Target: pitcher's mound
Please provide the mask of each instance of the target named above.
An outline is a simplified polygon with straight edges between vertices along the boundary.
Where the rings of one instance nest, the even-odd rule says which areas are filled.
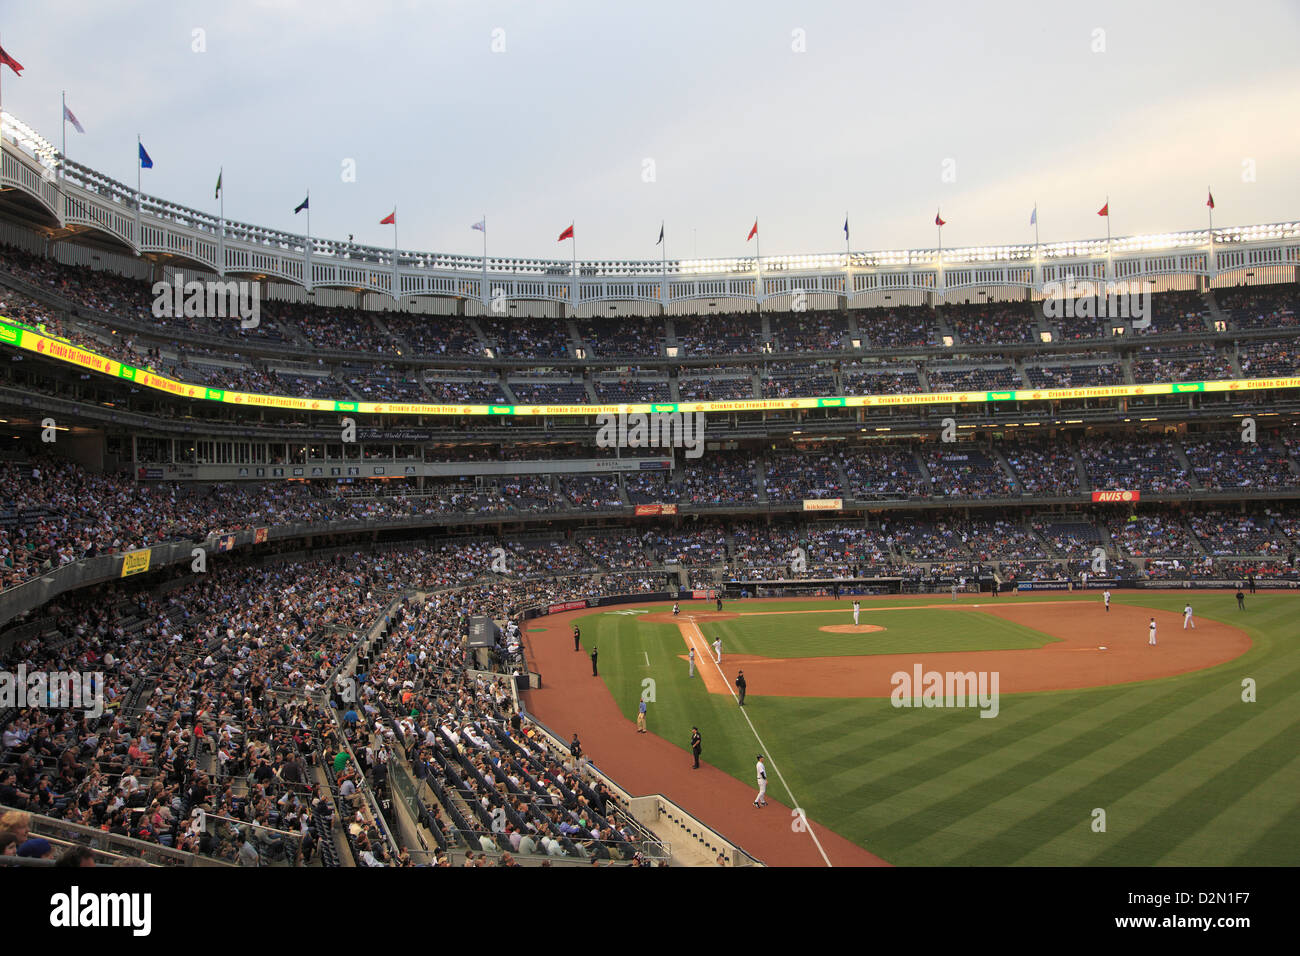
[[[868,624],[861,624],[859,625],[827,625],[819,628],[820,631],[831,633],[839,633],[858,634],[876,632],[887,630],[883,626]]]

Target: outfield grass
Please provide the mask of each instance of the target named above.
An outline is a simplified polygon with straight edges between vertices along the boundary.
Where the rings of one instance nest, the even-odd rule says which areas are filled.
[[[1297,865],[1300,856],[1300,595],[1257,594],[1240,613],[1231,595],[1195,594],[1196,615],[1243,627],[1255,644],[1243,657],[1209,670],[1115,687],[1002,696],[1000,716],[989,721],[972,710],[895,710],[888,700],[751,697],[745,708],[768,752],[771,795],[802,807],[811,817],[895,864],[1184,865]],[[675,625],[642,623],[635,616],[598,613],[583,620],[584,642],[600,644],[601,674],[630,720],[646,678],[654,680],[648,726],[686,750],[692,724],[701,728],[704,759],[750,785],[758,743],[732,698],[708,694],[699,676],[688,680],[683,643]],[[789,657],[842,652],[834,643],[905,637],[901,630],[861,636],[813,633],[801,651],[777,648],[780,623],[821,615],[744,617],[702,626],[712,639],[715,627],[723,635],[724,651]],[[1116,592],[1114,602],[1179,612],[1187,596]],[[837,620],[852,623],[845,601],[756,605],[730,602],[728,611],[835,607]],[[1035,646],[1044,636],[996,619],[971,615],[1004,630],[999,647]],[[1243,703],[1242,679],[1257,681],[1257,702]],[[1106,833],[1093,832],[1094,808],[1106,811]],[[1059,594],[1005,597],[999,600],[1071,600]],[[941,634],[906,636],[907,641],[953,639]],[[863,607],[863,623],[888,617],[869,613],[875,602]]]

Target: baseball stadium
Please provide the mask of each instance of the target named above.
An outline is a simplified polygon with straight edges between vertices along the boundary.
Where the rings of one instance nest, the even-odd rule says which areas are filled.
[[[391,244],[311,235],[311,193],[244,221],[225,217],[223,171],[192,170],[209,202],[150,192],[149,175],[171,150],[164,135],[130,137],[134,169],[86,165],[65,155],[84,127],[64,97],[60,121],[22,97],[21,49],[3,32],[0,148],[0,870],[61,865],[173,867],[1279,867],[1300,865],[1300,225],[1293,204],[1255,222],[1215,225],[1215,190],[1196,189],[1197,229],[1170,210],[1166,230],[1111,235],[1112,196],[1082,199],[1094,233],[1062,239],[1017,243],[945,244],[946,209],[934,215],[934,245],[881,240],[859,250],[846,215],[838,252],[762,252],[758,217],[737,230],[745,255],[579,258],[582,222],[547,232],[548,257],[487,255],[487,217],[467,225],[482,254],[424,252],[398,244],[398,208],[369,229]]]

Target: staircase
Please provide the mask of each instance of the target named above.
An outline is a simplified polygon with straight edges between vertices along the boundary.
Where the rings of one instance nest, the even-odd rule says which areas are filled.
[[[1000,467],[1009,479],[1015,492],[1019,494],[1025,494],[1024,489],[1017,475],[1001,450],[995,446],[989,448],[989,455]]]
[[[1171,441],[1170,446],[1176,459],[1184,469],[1193,490],[1204,490],[1180,442],[1176,441]]]

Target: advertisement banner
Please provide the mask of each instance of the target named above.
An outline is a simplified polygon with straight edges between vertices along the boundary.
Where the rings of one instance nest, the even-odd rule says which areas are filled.
[[[662,506],[658,504],[637,504],[634,511],[636,516],[652,516],[661,514]]]
[[[840,511],[843,507],[842,499],[836,498],[834,499],[803,499],[803,511]]]
[[[833,407],[885,407],[1134,397],[1204,392],[1300,389],[1300,377],[1225,380],[1206,382],[1154,383],[1073,388],[1047,388],[1006,391],[982,391],[812,397],[676,403],[643,403],[612,405],[490,405],[374,402],[308,398],[227,391],[177,381],[147,370],[126,366],[115,360],[10,322],[0,322],[0,346],[9,345],[110,376],[130,378],[143,387],[182,397],[246,406],[329,412],[342,411],[372,414],[443,416],[591,416],[603,413],[650,413],[667,409],[684,413],[760,412]]]
[[[122,554],[123,560],[121,575],[123,577],[147,571],[150,565],[151,555],[151,549],[145,549]]]
[[[665,504],[661,506],[661,513],[666,516],[678,514],[678,505],[674,503],[675,504]]]
[[[584,609],[588,606],[588,602],[584,599],[553,604],[548,607],[547,613],[551,614],[580,609]]]
[[[255,529],[254,536],[254,544],[260,544],[266,542],[268,536],[269,528],[265,527]]]
[[[1122,582],[1112,579],[1103,579],[1097,580],[1089,578],[1086,588],[1080,582],[1062,581],[1028,581],[1016,583],[1016,588],[1021,591],[1042,590],[1064,591],[1073,590],[1101,590],[1119,588]]]
[[[1140,491],[1134,490],[1117,490],[1113,491],[1093,491],[1090,496],[1093,503],[1123,503],[1136,502],[1140,500]]]
[[[230,551],[234,548],[236,536],[232,533],[221,536],[216,539],[216,550],[219,552],[226,552]]]

